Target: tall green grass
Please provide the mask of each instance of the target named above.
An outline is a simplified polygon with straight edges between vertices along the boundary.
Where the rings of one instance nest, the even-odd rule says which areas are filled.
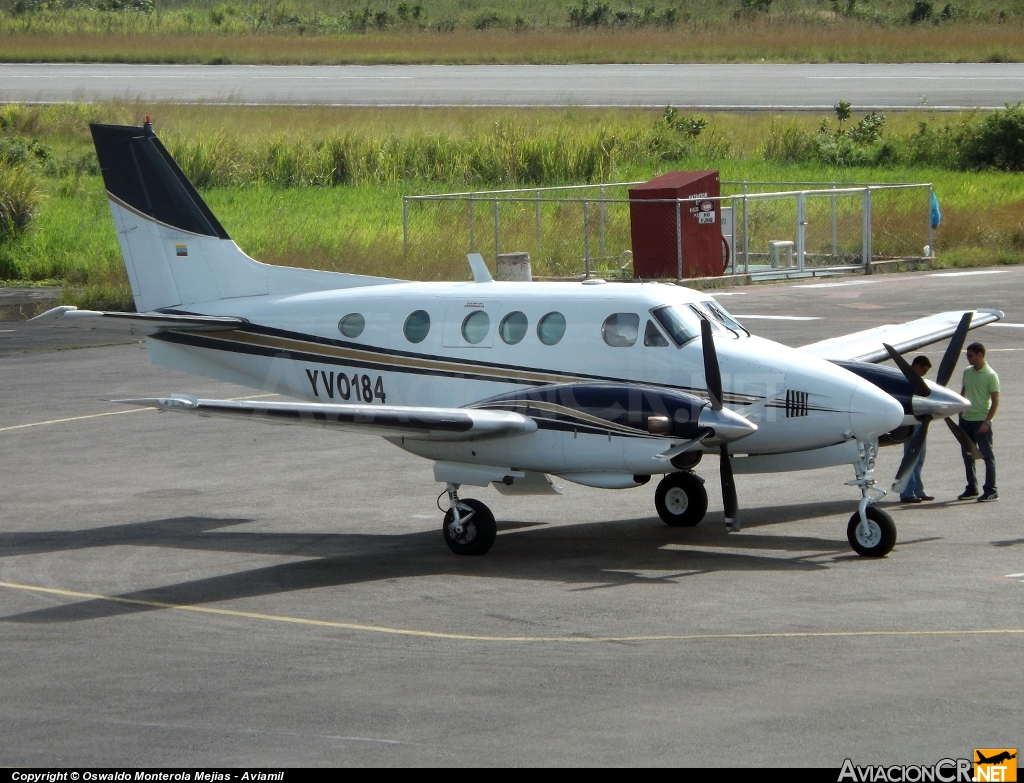
[[[87,122],[138,122],[151,111],[159,134],[242,249],[266,262],[419,279],[458,279],[466,276],[464,253],[469,249],[466,204],[436,210],[412,209],[413,241],[409,254],[402,250],[402,195],[428,192],[643,179],[670,169],[718,168],[724,180],[933,182],[945,216],[935,238],[941,264],[1018,263],[1024,254],[1024,177],[1014,173],[962,170],[964,143],[989,120],[978,115],[937,115],[924,112],[888,117],[878,137],[851,142],[847,133],[836,135],[836,119],[819,115],[702,115],[707,124],[696,138],[688,130],[698,126],[648,110],[382,110],[152,106],[118,103],[103,105],[9,106],[0,108],[0,149],[15,150],[39,195],[36,215],[20,233],[0,241],[0,280],[60,280],[67,284],[71,300],[105,308],[131,306],[124,268],[91,145]],[[580,233],[579,209],[567,207],[559,214],[545,212],[543,252],[533,258],[537,275],[579,272],[580,254],[559,240],[559,234]],[[533,252],[533,220],[510,206],[501,218],[507,239]],[[494,219],[481,207],[476,214],[477,247],[487,254]],[[894,211],[891,230],[899,234],[900,224]],[[625,229],[608,223],[609,237]]]

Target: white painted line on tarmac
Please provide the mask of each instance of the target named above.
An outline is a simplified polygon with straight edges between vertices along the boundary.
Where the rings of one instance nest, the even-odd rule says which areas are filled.
[[[966,276],[987,275],[1004,273],[1008,270],[986,270],[982,271],[953,272],[941,273],[934,273],[926,276],[930,278],[941,277],[959,277]]]
[[[1017,323],[995,322],[987,325],[992,326],[1004,328],[1024,328],[1024,324]]]
[[[828,288],[875,284],[883,282],[883,280],[873,279],[871,280],[861,280],[841,282],[831,283],[820,283],[795,286],[795,288]]]
[[[822,317],[794,316],[768,315],[745,315],[733,314],[735,318],[751,320],[755,319],[760,320],[798,321],[805,321],[822,320]]]

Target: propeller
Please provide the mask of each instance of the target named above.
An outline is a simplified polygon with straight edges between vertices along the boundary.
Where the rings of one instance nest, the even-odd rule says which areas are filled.
[[[719,411],[723,409],[723,388],[720,367],[714,342],[711,323],[705,319],[701,319],[701,328],[703,355],[706,383],[712,410]],[[726,527],[731,532],[737,532],[740,528],[737,516],[738,510],[738,500],[727,443],[720,446],[720,474]]]
[[[941,360],[936,379],[938,385],[947,386],[953,374],[973,318],[973,312],[969,311],[963,315]],[[921,424],[908,445],[906,452],[897,472],[893,487],[902,491],[911,473],[919,462],[932,417],[919,417]],[[891,345],[883,343],[883,345],[912,387],[915,394],[921,397],[929,397],[932,391],[922,378]],[[955,421],[946,416],[945,421],[952,434],[956,437],[964,451],[971,453],[975,459],[981,458],[977,446]]]

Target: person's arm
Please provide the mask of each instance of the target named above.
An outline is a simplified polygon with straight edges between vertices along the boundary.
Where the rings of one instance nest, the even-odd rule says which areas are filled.
[[[999,405],[999,392],[991,392],[991,405],[986,419],[979,428],[979,433],[983,433],[989,431],[989,425],[995,415]]]

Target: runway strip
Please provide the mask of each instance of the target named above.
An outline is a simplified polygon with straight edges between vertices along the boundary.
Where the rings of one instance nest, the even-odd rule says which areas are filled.
[[[90,600],[96,600],[154,608],[185,611],[239,618],[331,628],[371,633],[446,640],[499,643],[609,643],[720,640],[743,640],[805,638],[894,637],[982,636],[1024,634],[1024,629],[950,629],[928,630],[874,630],[852,631],[719,633],[610,636],[506,636],[448,633],[443,632],[321,620],[190,605],[184,605],[7,582],[0,581],[0,587],[16,590]]]

